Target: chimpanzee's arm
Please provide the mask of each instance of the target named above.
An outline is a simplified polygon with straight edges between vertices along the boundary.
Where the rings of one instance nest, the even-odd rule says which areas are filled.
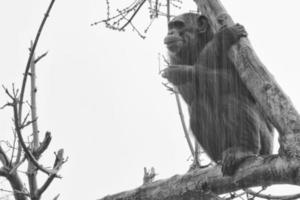
[[[168,81],[177,86],[180,85],[184,84],[188,82],[192,82],[196,81],[201,84],[201,82],[209,82],[211,81],[214,85],[216,80],[220,81],[223,83],[228,83],[233,80],[231,74],[229,74],[224,70],[216,70],[210,69],[199,64],[195,65],[197,66],[187,65],[174,65],[170,66],[163,71],[162,76],[167,79],[168,79]]]
[[[185,82],[190,82],[195,80],[196,76],[195,67],[191,65],[172,65],[162,71],[162,77],[167,79],[168,81],[177,86],[180,85],[187,83]]]
[[[199,58],[197,62],[204,66],[209,66],[214,68],[216,67],[217,68],[221,66],[223,66],[227,63],[222,63],[226,60],[228,52],[231,46],[238,42],[241,37],[246,37],[247,33],[242,25],[238,24],[235,25],[231,27],[224,27],[219,30],[214,36],[212,40],[207,44],[201,52]]]

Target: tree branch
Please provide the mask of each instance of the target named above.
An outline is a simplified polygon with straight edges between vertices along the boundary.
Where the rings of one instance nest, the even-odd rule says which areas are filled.
[[[32,130],[33,140],[32,138],[31,144],[33,155],[38,162],[39,158],[35,155],[34,154],[37,149],[39,146],[39,135],[37,119],[36,95],[36,90],[37,92],[36,85],[36,71],[35,59],[35,54],[34,52],[30,63],[30,76],[31,78],[30,97],[31,102],[30,107],[31,108]],[[27,169],[27,173],[29,189],[31,197],[35,197],[38,186],[37,179],[37,169],[35,165],[29,160]],[[30,49],[32,49],[32,43],[31,41],[31,45]],[[26,117],[24,120],[25,121]]]
[[[142,0],[142,1],[138,7],[134,12],[133,14],[127,21],[120,29],[120,30],[124,30],[126,26],[130,23],[131,23],[132,20],[139,11],[140,9],[146,1],[147,0]]]
[[[30,95],[31,105],[30,103],[31,111],[32,129],[33,139],[32,143],[33,149],[34,152],[39,146],[39,134],[37,118],[37,114],[36,97],[37,88],[36,83],[36,76],[35,53],[33,53],[32,58],[30,64],[30,68],[31,86]],[[32,43],[30,49],[32,49],[33,48]]]
[[[56,159],[54,163],[53,168],[54,169],[57,171],[59,171],[59,170],[64,163],[65,162],[64,157],[64,150],[62,149],[60,149],[57,154],[56,157]],[[38,196],[41,196],[42,195],[45,190],[46,192],[46,190],[52,182],[56,176],[53,174],[48,177],[46,181],[43,185],[37,192]]]
[[[35,157],[39,158],[43,152],[47,149],[52,139],[51,132],[48,132],[48,130],[45,134],[45,136],[43,140],[40,144],[38,148],[34,153]]]
[[[48,175],[55,174],[58,172],[56,171],[52,171],[47,169],[40,165],[33,155],[32,154],[26,145],[22,136],[21,131],[21,127],[19,127],[18,118],[17,106],[16,99],[14,99],[13,107],[14,115],[15,130],[16,132],[21,146],[29,160],[31,162],[40,170]]]
[[[100,199],[101,200],[123,200],[139,198],[145,200],[166,200],[173,199],[171,200],[193,199],[210,199],[204,195],[222,194],[235,191],[239,189],[258,186],[266,186],[274,184],[289,184],[300,185],[300,159],[292,159],[285,157],[280,157],[272,155],[264,158],[260,157],[249,159],[244,162],[233,177],[223,176],[220,165],[207,169],[197,169],[186,174],[182,175],[176,175],[168,179],[164,180],[155,181],[149,184],[144,185],[136,189],[112,195],[110,195]]]
[[[10,96],[13,100],[13,104],[12,104],[14,112],[14,120],[16,132],[19,140],[20,146],[21,146],[30,162],[34,164],[38,169],[47,174],[50,175],[56,174],[57,171],[53,170],[48,170],[39,164],[26,145],[22,136],[21,132],[22,126],[21,121],[22,123],[22,108],[24,95],[26,86],[27,78],[28,77],[30,68],[34,65],[34,53],[42,31],[46,21],[52,8],[55,1],[56,0],[51,0],[40,26],[39,27],[38,31],[33,44],[31,48],[30,49],[30,53],[25,70],[21,89],[20,98],[18,102],[16,98],[17,97],[12,97],[10,94]],[[19,107],[16,106],[19,105]]]
[[[8,173],[5,167],[3,165],[0,169],[0,176],[5,177],[7,177]]]
[[[187,127],[185,122],[183,113],[181,104],[179,95],[177,87],[174,86],[173,88],[176,100],[178,110],[180,117],[181,123],[185,137],[192,155],[194,159],[194,160],[198,160],[197,156],[195,154],[193,146],[189,135]]]
[[[40,25],[37,33],[33,44],[30,53],[29,58],[28,58],[24,74],[22,84],[20,96],[19,111],[19,119],[22,120],[22,109],[23,101],[25,90],[27,79],[31,64],[34,53],[38,42],[42,31],[46,21],[49,15],[55,1],[56,0],[51,0],[51,1],[48,8]]]

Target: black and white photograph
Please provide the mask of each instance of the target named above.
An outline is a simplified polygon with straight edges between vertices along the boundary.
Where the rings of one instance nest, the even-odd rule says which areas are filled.
[[[300,200],[300,51],[299,0],[133,0],[89,0],[85,1],[57,0],[27,0],[23,1],[2,1],[0,8],[0,23],[2,27],[0,37],[0,144],[0,200],[80,200],[85,199],[106,200]]]

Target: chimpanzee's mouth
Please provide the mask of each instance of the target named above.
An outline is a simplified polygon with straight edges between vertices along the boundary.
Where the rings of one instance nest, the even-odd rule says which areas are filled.
[[[171,45],[180,41],[181,41],[183,40],[175,36],[167,36],[169,37],[165,37],[164,42],[164,44],[169,45]]]

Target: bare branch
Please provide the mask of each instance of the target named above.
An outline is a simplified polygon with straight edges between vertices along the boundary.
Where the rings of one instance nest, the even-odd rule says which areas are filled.
[[[37,119],[37,112],[36,97],[36,93],[37,89],[36,84],[36,78],[35,53],[33,53],[32,59],[30,63],[31,81],[30,99],[31,99],[30,105],[31,111],[32,128],[33,140],[32,142],[33,146],[33,151],[35,151],[39,146],[39,133]]]
[[[30,114],[28,113],[27,113],[23,121],[22,123],[21,121],[20,128],[22,129],[26,127],[26,124],[28,124],[28,121],[27,120]]]
[[[170,20],[170,1],[172,0],[167,0],[167,22],[171,21]]]
[[[37,64],[40,60],[46,56],[47,56],[48,52],[49,51],[46,52],[39,56],[34,60],[34,64]]]
[[[42,153],[47,149],[52,139],[51,132],[49,132],[47,131],[45,135],[44,139],[40,145],[39,146],[34,153],[37,158],[39,158]]]
[[[11,98],[11,100],[15,99],[15,96],[11,94],[7,88],[3,85],[2,86],[2,87],[7,95]]]
[[[142,6],[143,6],[146,1],[147,0],[142,0],[142,1],[139,5],[138,7],[133,14],[128,20],[127,23],[126,23],[119,29],[121,30],[125,29],[126,26],[130,23],[131,23],[132,20],[138,12]]]
[[[15,190],[13,191],[8,190],[0,188],[0,191],[9,193],[13,193],[11,194],[16,193],[20,194],[30,197],[30,195],[28,193],[20,191]]]
[[[16,147],[16,145],[17,137],[14,128],[13,130],[13,134],[14,136],[12,150],[10,160],[10,164],[8,165],[12,165],[13,160]]]
[[[40,165],[32,154],[29,150],[24,141],[21,132],[21,128],[19,127],[18,118],[17,105],[15,101],[13,105],[14,115],[15,131],[16,131],[20,144],[22,148],[26,155],[33,164],[40,170],[48,175],[52,175],[54,174],[56,176],[57,171],[53,170],[49,170]]]
[[[42,31],[48,17],[55,1],[56,0],[51,0],[51,1],[48,8],[40,25],[37,33],[33,44],[30,53],[29,58],[28,58],[24,74],[22,84],[20,96],[19,111],[18,116],[19,114],[19,120],[23,119],[22,118],[22,109],[23,101],[25,90],[27,79],[30,67],[31,62],[36,48],[38,42]]]
[[[172,93],[173,94],[177,92],[178,91],[175,91],[173,87],[169,86],[169,84],[167,83],[162,83],[162,85],[166,87],[166,89]]]
[[[66,161],[63,156],[64,156],[63,153],[64,155],[64,151],[65,150],[61,149],[57,152],[56,157],[56,159],[53,166],[53,170],[58,171],[61,167]],[[46,181],[43,185],[38,191],[39,192],[37,192],[39,196],[43,194],[43,193],[49,186],[56,176],[54,175],[56,174],[53,174],[49,176]]]
[[[186,139],[190,150],[195,160],[198,159],[195,156],[194,149],[189,135],[188,130],[185,123],[184,115],[183,113],[181,104],[180,99],[178,92],[177,86],[176,88],[174,85],[175,96],[178,110],[180,117],[180,119],[184,133]]]
[[[18,165],[21,161],[22,152],[22,148],[19,139],[18,141],[18,145],[17,150],[18,148],[16,159],[14,163],[14,165]]]
[[[106,19],[95,22],[92,24],[90,25],[93,26],[98,25],[100,23],[108,23],[108,22],[117,18],[121,16],[126,13],[128,14],[129,13],[133,10],[139,5],[138,2],[140,0],[136,0],[128,6],[126,8],[122,9],[122,12],[112,17],[110,17],[110,5],[108,0],[106,0],[107,10],[107,17]],[[119,21],[118,19],[117,22]]]
[[[8,173],[5,167],[1,167],[0,170],[0,176],[7,177],[8,175]]]
[[[121,14],[121,11],[118,10],[122,16],[124,20],[125,18],[128,22],[128,25],[129,23],[132,27],[134,31],[136,31],[139,36],[143,39],[147,38],[146,37],[140,33],[140,31],[132,24],[131,20],[127,19],[126,16]],[[122,31],[124,30],[124,29],[123,27],[118,30]]]
[[[20,158],[20,161],[14,164],[14,166],[12,168],[9,172],[9,174],[11,174],[15,173],[18,168],[19,167],[20,167],[22,163],[26,160],[26,159],[25,155],[21,160]]]
[[[58,199],[60,195],[59,193],[58,195],[57,195],[52,199],[54,200],[58,200]]]

